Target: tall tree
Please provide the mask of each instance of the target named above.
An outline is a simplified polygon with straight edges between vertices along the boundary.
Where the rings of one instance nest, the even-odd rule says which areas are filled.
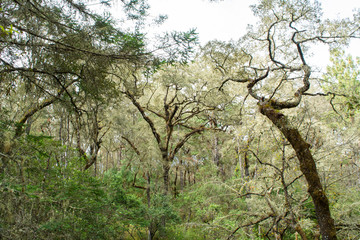
[[[14,30],[12,36],[1,39],[1,55],[0,64],[2,76],[2,85],[15,92],[17,87],[24,83],[27,84],[27,94],[35,90],[38,98],[33,105],[27,107],[21,115],[15,117],[17,125],[16,136],[21,135],[23,126],[35,113],[61,99],[61,95],[66,95],[74,100],[70,95],[74,92],[86,91],[95,96],[101,94],[99,90],[108,85],[103,71],[115,61],[127,62],[138,61],[145,56],[143,52],[143,44],[141,34],[135,32],[126,32],[114,28],[112,21],[109,17],[105,17],[92,13],[82,1],[2,1],[1,23],[5,26],[11,26]],[[146,9],[139,1],[139,9],[133,10],[137,8],[135,3],[123,3],[127,13],[133,17],[140,17],[143,13],[139,13]]]
[[[210,117],[212,111],[222,110],[221,102],[217,101],[208,101],[213,93],[215,89],[208,85],[204,79],[189,71],[194,66],[180,66],[167,67],[158,72],[149,83],[147,94],[140,98],[136,96],[134,90],[126,90],[124,93],[132,102],[148,125],[157,144],[162,159],[164,190],[165,194],[168,194],[170,181],[169,171],[172,164],[173,164],[176,156],[179,151],[191,137],[208,129],[216,129],[215,125],[210,123],[214,120]],[[197,82],[193,81],[196,77]]]
[[[337,239],[335,225],[330,213],[329,202],[321,182],[313,156],[310,150],[311,145],[305,141],[298,128],[294,126],[285,114],[280,111],[298,107],[303,96],[307,95],[310,88],[312,70],[307,61],[306,55],[308,47],[314,42],[331,43],[345,41],[352,37],[359,37],[359,14],[354,16],[353,20],[342,20],[336,21],[322,20],[320,7],[318,1],[274,1],[262,1],[253,7],[254,14],[260,18],[259,26],[242,39],[238,52],[243,52],[243,59],[247,59],[247,64],[243,65],[234,72],[231,68],[226,71],[222,70],[229,59],[224,58],[216,59],[220,55],[211,54],[216,57],[215,66],[221,70],[224,80],[222,85],[229,81],[247,83],[248,94],[258,101],[259,110],[265,116],[279,129],[295,151],[300,164],[300,168],[308,183],[308,190],[313,200],[320,229],[323,239]]]

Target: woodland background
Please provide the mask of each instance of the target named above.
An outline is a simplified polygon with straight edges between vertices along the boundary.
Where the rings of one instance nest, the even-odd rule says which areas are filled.
[[[98,13],[90,11],[89,4],[101,4],[105,10],[111,8],[113,1],[51,0],[2,0],[0,4],[0,199],[0,239],[360,239],[360,140],[359,119],[360,59],[347,54],[343,49],[351,39],[360,37],[360,12],[356,11],[348,19],[322,19],[321,6],[316,0],[261,0],[251,7],[259,22],[235,42],[211,41],[202,47],[198,44],[196,31],[191,29],[187,32],[168,32],[149,40],[144,29],[147,24],[161,24],[167,16],[150,19],[146,0],[121,0],[116,3],[123,5],[123,13],[117,22],[108,12]],[[327,44],[331,52],[330,64],[323,73],[307,63],[319,44]]]

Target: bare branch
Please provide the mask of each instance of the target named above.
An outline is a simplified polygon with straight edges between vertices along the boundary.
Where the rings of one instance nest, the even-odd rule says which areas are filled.
[[[125,92],[125,93],[127,97],[131,100],[134,105],[139,111],[143,118],[148,124],[149,125],[156,140],[159,145],[160,147],[161,145],[161,138],[157,131],[153,122],[145,113],[144,109],[141,106],[136,100],[134,96],[128,91]]]
[[[273,215],[272,213],[269,214],[264,216],[259,219],[259,220],[245,224],[238,226],[231,234],[227,239],[228,240],[232,239],[233,238],[235,233],[241,228],[255,225],[268,219],[274,216]]]

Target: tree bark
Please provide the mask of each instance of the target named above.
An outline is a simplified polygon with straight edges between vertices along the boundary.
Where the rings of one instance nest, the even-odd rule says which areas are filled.
[[[170,159],[163,159],[163,173],[164,189],[164,194],[167,195],[168,195],[170,182],[170,178],[169,174],[170,170],[170,163],[172,163],[168,160]]]
[[[180,190],[183,191],[184,187],[184,182],[183,167],[183,163],[181,157],[180,160],[180,165],[179,170],[180,186]]]
[[[179,166],[177,166],[175,170],[175,174],[174,185],[174,198],[176,198],[178,194],[177,189],[177,184],[178,174]]]
[[[146,173],[147,183],[146,192],[147,200],[147,204],[149,210],[151,206],[151,185],[150,174],[148,170]],[[152,221],[151,221],[148,227],[148,240],[152,240],[155,233],[156,232],[153,225],[154,225]]]
[[[298,129],[292,127],[286,116],[279,111],[274,109],[269,105],[263,104],[265,105],[260,105],[260,112],[273,122],[290,143],[295,151],[300,164],[300,169],[304,175],[308,184],[308,191],[312,198],[314,204],[321,235],[323,240],[337,240],[334,221],[331,216],[328,199],[324,191],[317,171],[315,162],[310,150],[310,146],[302,137]]]
[[[245,151],[244,154],[244,165],[243,165],[245,177],[248,178],[250,176],[249,171],[249,162],[248,155],[248,151]]]
[[[219,150],[219,145],[218,138],[216,135],[214,138],[212,153],[213,151],[213,161],[217,168],[217,174],[221,176],[223,178],[225,178],[225,174],[221,161],[221,154]]]

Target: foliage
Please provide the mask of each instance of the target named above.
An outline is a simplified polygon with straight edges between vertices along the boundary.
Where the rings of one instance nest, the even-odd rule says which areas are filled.
[[[119,184],[120,179],[113,177],[102,180],[94,177],[77,169],[80,163],[78,157],[69,158],[66,164],[58,160],[64,152],[63,147],[49,137],[45,136],[27,136],[21,143],[21,151],[14,153],[14,159],[17,164],[21,164],[22,172],[17,173],[15,162],[10,164],[2,175],[1,188],[1,195],[4,200],[1,204],[2,214],[2,238],[26,239],[34,238],[39,239],[57,238],[62,239],[74,238],[81,239],[114,239],[120,234],[124,234],[134,224],[141,226],[145,225],[145,219],[140,217],[144,214],[141,201],[136,196],[126,193]]]
[[[335,101],[334,104],[336,105],[340,104],[346,108],[351,116],[358,112],[360,105],[359,98],[358,94],[360,90],[360,70],[359,68],[360,64],[360,60],[358,56],[355,60],[350,54],[346,56],[344,50],[334,49],[331,53],[330,62],[331,60],[331,65],[327,67],[327,71],[324,77],[325,82],[323,88],[327,91],[334,93],[334,97],[339,94],[340,101]]]
[[[359,34],[358,13],[353,19],[327,20],[322,18],[320,4],[316,1],[302,1],[262,0],[251,7],[259,22],[248,29],[248,34],[236,42],[211,41],[204,46],[198,46],[196,30],[166,33],[155,39],[149,39],[144,31],[150,5],[141,0],[119,1],[122,8],[120,21],[132,23],[128,29],[118,27],[116,19],[106,12],[112,1],[101,1],[104,13],[93,12],[88,1],[57,0],[24,1],[3,0],[1,4],[0,21],[0,165],[0,239],[263,239],[318,239],[322,228],[309,175],[317,177],[318,188],[330,208],[338,239],[358,239],[360,226],[359,163],[359,60],[347,55],[340,47]],[[307,62],[312,46],[318,43],[331,44],[331,63],[322,79],[317,79]],[[305,170],[301,152],[293,146],[300,142],[314,164],[315,170]],[[299,138],[293,142],[286,130]],[[167,18],[160,15],[159,23]]]

